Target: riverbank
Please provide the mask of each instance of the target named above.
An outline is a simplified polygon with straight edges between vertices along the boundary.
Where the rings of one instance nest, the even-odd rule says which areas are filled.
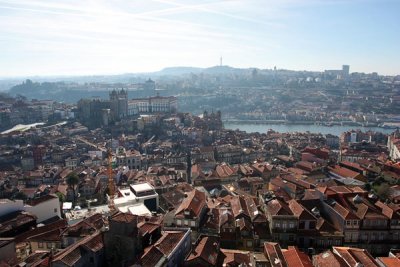
[[[394,129],[389,129],[377,127],[365,127],[357,125],[336,125],[328,126],[324,125],[308,124],[293,124],[271,123],[262,123],[256,124],[252,122],[245,122],[243,121],[239,123],[224,122],[224,128],[234,130],[238,129],[249,133],[254,132],[265,133],[269,130],[271,130],[282,133],[287,132],[303,132],[320,133],[325,135],[328,134],[339,136],[344,132],[354,130],[368,131],[381,132],[387,134],[389,134],[395,131]]]
[[[274,124],[297,125],[319,125],[331,127],[332,126],[346,126],[369,127],[380,127],[378,123],[368,123],[370,122],[362,123],[350,121],[334,121],[330,122],[314,121],[298,121],[276,120],[224,120],[223,123],[230,124]],[[387,128],[394,129],[397,127],[393,126],[388,125],[390,124],[385,123],[384,123],[382,128]]]

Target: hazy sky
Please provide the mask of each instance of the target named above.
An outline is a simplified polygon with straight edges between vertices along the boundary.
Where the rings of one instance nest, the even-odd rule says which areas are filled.
[[[155,71],[168,66],[188,66],[207,67],[217,65],[222,54],[223,64],[237,67],[282,68],[300,70],[340,69],[342,64],[351,64],[350,72],[378,72],[382,74],[400,74],[400,1],[336,0],[244,0],[240,1],[184,0],[66,0],[0,0],[0,76],[92,74],[108,74]]]

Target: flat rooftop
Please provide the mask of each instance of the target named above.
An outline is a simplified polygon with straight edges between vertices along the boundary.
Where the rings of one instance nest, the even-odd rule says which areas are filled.
[[[154,188],[148,183],[141,183],[139,184],[132,184],[130,185],[133,190],[137,193],[142,192],[154,190]]]

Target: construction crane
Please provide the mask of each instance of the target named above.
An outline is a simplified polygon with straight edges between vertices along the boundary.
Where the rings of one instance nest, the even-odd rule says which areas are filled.
[[[109,195],[108,206],[111,212],[115,210],[114,200],[115,196],[115,187],[113,175],[112,166],[112,152],[110,148],[107,150],[108,164],[108,171],[107,169],[108,177],[108,181]]]

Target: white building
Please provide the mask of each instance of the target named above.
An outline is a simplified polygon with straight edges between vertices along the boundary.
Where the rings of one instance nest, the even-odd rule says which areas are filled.
[[[134,184],[127,188],[118,189],[118,197],[114,199],[114,204],[116,208],[122,212],[130,212],[135,211],[141,213],[148,213],[144,208],[146,208],[150,211],[157,211],[159,206],[159,197],[154,188],[148,183],[141,183],[139,184]],[[142,206],[138,204],[144,204]]]
[[[138,99],[129,100],[128,105],[128,115],[131,115],[143,113],[171,113],[176,112],[177,108],[177,98],[172,96],[170,97],[165,97],[158,96],[154,97]]]
[[[46,220],[57,216],[61,219],[60,205],[59,198],[54,195],[47,195],[42,197],[29,200],[24,204],[22,200],[16,200],[0,199],[0,216],[2,216],[13,212],[20,211],[25,211],[31,213],[37,217],[37,222],[40,223]]]
[[[24,210],[33,214],[37,216],[37,222],[39,223],[54,217],[57,216],[61,219],[61,215],[60,208],[61,210],[59,198],[55,195],[50,195],[45,196],[27,201],[24,207]]]
[[[389,136],[387,146],[389,151],[389,155],[392,160],[399,160],[400,158],[400,139],[396,138],[396,133],[394,134]]]

